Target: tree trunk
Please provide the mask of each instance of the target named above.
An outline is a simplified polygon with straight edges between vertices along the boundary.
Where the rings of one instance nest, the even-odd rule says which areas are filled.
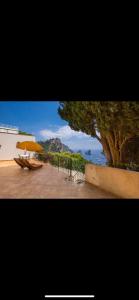
[[[122,139],[122,136],[118,131],[114,130],[116,131],[112,131],[105,134],[101,135],[101,141],[105,155],[107,159],[108,163],[109,163],[115,166],[119,163],[123,161],[121,161],[122,156],[121,154],[123,143],[125,143],[125,139]]]
[[[115,136],[114,132],[109,132],[111,133],[108,133],[106,137],[107,137],[107,139],[111,153],[112,158],[112,162],[114,166],[120,162],[120,153],[119,148],[118,141],[115,137]]]
[[[110,131],[106,133],[100,133],[101,137],[99,139],[100,143],[101,142],[103,149],[105,155],[108,163],[112,164],[114,166],[118,165],[118,164],[123,162],[122,152],[123,148],[123,147],[129,138],[129,135],[128,137],[120,131],[114,130],[115,131]]]
[[[101,142],[105,156],[106,156],[107,162],[112,163],[112,157],[109,145],[106,138],[107,137],[101,136]]]

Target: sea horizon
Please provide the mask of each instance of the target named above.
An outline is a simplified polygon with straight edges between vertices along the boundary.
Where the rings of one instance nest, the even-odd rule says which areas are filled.
[[[79,149],[81,150],[74,150],[74,152],[79,153],[77,152],[81,151],[81,155],[86,159],[89,161],[90,161],[95,164],[104,165],[106,165],[107,160],[106,160],[105,156],[102,152],[102,149],[92,149],[94,150],[89,149],[87,150],[83,149]],[[86,153],[88,150],[91,150],[91,153],[92,154],[88,154]]]

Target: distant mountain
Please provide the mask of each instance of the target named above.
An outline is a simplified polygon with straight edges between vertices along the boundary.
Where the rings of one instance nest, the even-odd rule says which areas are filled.
[[[50,139],[45,141],[39,141],[38,143],[44,148],[46,152],[68,152],[72,153],[73,152],[69,147],[62,143],[60,139],[58,138],[52,138],[54,139]]]

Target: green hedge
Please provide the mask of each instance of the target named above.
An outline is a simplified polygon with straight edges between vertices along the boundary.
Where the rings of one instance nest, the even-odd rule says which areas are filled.
[[[52,158],[51,163],[56,166],[59,167],[65,168],[71,170],[75,170],[80,172],[85,173],[85,165],[87,162],[80,154],[72,153],[72,154],[65,152],[61,153],[49,153],[47,154],[52,155]]]
[[[115,168],[123,169],[128,170],[135,171],[139,172],[139,165],[131,162],[132,163],[118,163],[114,165],[109,163],[108,165],[107,163],[107,166]]]
[[[75,170],[80,172],[85,173],[85,164],[89,162],[83,158],[79,153],[73,153],[63,152],[59,153],[55,152],[49,152],[46,154],[38,155],[38,159],[42,160],[46,162],[48,161],[53,165],[58,167],[65,168],[71,170]]]
[[[75,153],[61,152],[62,153],[54,152],[49,152],[42,154],[38,154],[37,157],[40,160],[45,162],[49,161],[54,166],[66,168],[70,170],[75,170],[79,171],[83,173],[85,172],[85,164],[87,163],[91,163],[93,162],[84,159],[79,153]],[[119,163],[115,165],[109,164],[106,165],[114,168],[118,168],[128,170],[135,171],[139,172],[139,165],[135,164],[131,162],[130,164],[123,163]]]

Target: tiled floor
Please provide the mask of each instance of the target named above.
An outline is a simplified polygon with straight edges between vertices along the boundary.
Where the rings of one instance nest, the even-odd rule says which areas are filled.
[[[32,198],[32,199],[36,198],[45,199],[57,199],[68,198],[70,199],[75,198],[79,199],[83,198],[94,199],[116,198],[117,197],[98,188],[90,184],[85,182],[78,184],[75,182],[71,182],[64,179],[68,176],[62,172],[58,172],[57,168],[50,165],[45,165],[40,169],[33,171],[29,171],[28,169],[24,169],[24,170],[19,167],[15,165],[16,166],[0,167],[0,199],[8,198],[9,199],[27,199]]]

